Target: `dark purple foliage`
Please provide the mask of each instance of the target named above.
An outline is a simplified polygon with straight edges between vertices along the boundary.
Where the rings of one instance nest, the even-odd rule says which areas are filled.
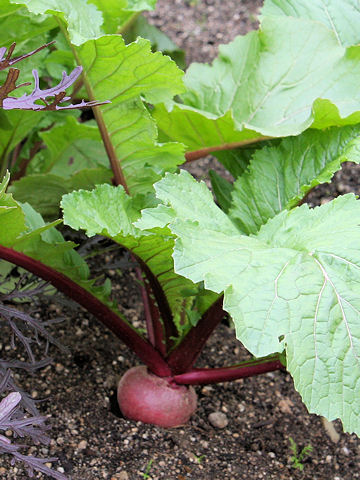
[[[49,438],[43,433],[43,429],[39,429],[35,427],[43,427],[46,418],[41,416],[33,417],[26,417],[23,411],[20,407],[21,395],[19,392],[10,392],[0,403],[0,431],[12,430],[14,436],[22,437],[26,436],[30,436],[35,443],[49,443]],[[47,474],[58,480],[67,480],[64,475],[51,469],[44,464],[56,460],[55,458],[40,459],[33,456],[24,455],[19,452],[22,446],[13,442],[5,436],[0,434],[0,453],[7,453],[13,456],[12,464],[17,460],[22,462],[26,465],[30,477],[33,477],[34,470]]]
[[[43,321],[32,316],[21,308],[25,304],[17,302],[33,299],[44,292],[45,286],[44,282],[35,284],[28,280],[24,283],[24,278],[21,278],[9,292],[0,294],[0,328],[4,328],[4,324],[9,327],[9,341],[6,343],[11,345],[13,349],[18,345],[27,354],[27,360],[8,359],[0,358],[0,413],[0,454],[4,453],[12,455],[12,462],[21,461],[26,465],[30,478],[34,471],[39,471],[59,480],[67,480],[64,475],[47,467],[45,463],[57,460],[53,458],[41,459],[19,453],[24,445],[15,443],[13,439],[26,437],[31,439],[34,444],[49,444],[49,438],[45,432],[50,429],[45,423],[47,419],[39,414],[34,400],[17,385],[12,376],[12,369],[23,369],[31,373],[49,364],[51,359],[48,355],[48,348],[50,343],[54,343],[62,349],[58,342],[47,332],[46,327],[50,322]],[[12,431],[12,440],[2,434],[7,431]],[[4,281],[1,285],[6,290],[6,285]],[[37,354],[41,356],[41,360],[36,359]]]

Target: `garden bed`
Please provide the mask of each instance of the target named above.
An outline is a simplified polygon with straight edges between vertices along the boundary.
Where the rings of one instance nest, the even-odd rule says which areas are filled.
[[[56,456],[60,460],[55,466],[75,480],[134,480],[143,478],[172,480],[309,479],[353,480],[360,477],[360,440],[354,435],[342,434],[340,424],[335,422],[334,427],[340,434],[337,444],[327,433],[320,418],[309,414],[294,389],[291,377],[284,372],[276,372],[230,383],[196,388],[199,396],[199,408],[187,426],[167,430],[123,419],[116,407],[115,392],[118,379],[129,367],[138,364],[137,358],[116,338],[92,317],[72,303],[60,296],[56,302],[37,305],[37,312],[43,316],[64,316],[64,322],[56,327],[56,336],[72,352],[67,356],[53,349],[54,365],[39,372],[36,378],[25,378],[22,386],[38,398],[46,398],[39,408],[50,417],[52,443],[48,446],[30,450],[40,456]],[[210,61],[215,57],[218,44],[228,42],[236,36],[256,27],[256,15],[261,2],[255,1],[210,0],[159,0],[157,10],[148,15],[153,23],[162,28],[176,43],[187,51],[188,61]],[[129,267],[120,275],[116,264],[123,259],[122,253],[109,253],[93,264],[100,269],[105,264],[125,312],[136,322],[141,322],[143,313],[134,272]],[[232,327],[222,323],[210,340],[197,365],[220,366],[241,361],[248,355],[235,339]],[[306,198],[313,206],[350,191],[359,194],[359,168],[346,164],[331,184],[316,189]],[[21,465],[10,466],[5,458],[1,458],[0,477],[9,480],[21,480],[29,478]],[[297,445],[300,452],[305,445],[311,445],[313,450],[303,461],[303,470],[295,469],[290,446],[290,437]],[[220,411],[223,425],[214,426],[208,415]],[[201,177],[202,168],[195,166],[195,173]],[[45,478],[40,473],[34,478]],[[214,162],[209,158],[202,163]]]

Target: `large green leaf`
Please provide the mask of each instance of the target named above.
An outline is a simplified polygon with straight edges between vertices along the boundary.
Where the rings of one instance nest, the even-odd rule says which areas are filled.
[[[0,244],[25,254],[60,272],[90,292],[111,308],[116,311],[114,304],[109,299],[110,290],[109,283],[99,286],[94,286],[94,280],[89,278],[89,270],[86,263],[74,249],[76,245],[72,242],[65,241],[59,231],[54,228],[60,221],[45,223],[40,215],[29,204],[21,205],[13,199],[12,194],[6,193],[6,189],[9,181],[8,173],[0,184]]]
[[[88,4],[87,0],[78,0],[75,2],[71,0],[10,0],[10,3],[26,5],[30,12],[37,14],[42,14],[46,13],[51,14],[66,20],[71,41],[75,45],[79,45],[90,39],[98,38],[101,34],[101,26],[103,22],[102,14],[97,9],[94,5]]]
[[[179,330],[185,330],[188,326],[186,319],[186,309],[192,305],[195,293],[202,290],[192,284],[192,282],[176,274],[173,268],[172,252],[174,245],[173,234],[166,228],[156,227],[144,232],[132,224],[140,217],[140,209],[149,204],[148,200],[142,197],[129,197],[121,186],[117,187],[102,184],[91,192],[85,191],[73,192],[64,196],[61,203],[65,223],[75,229],[84,229],[88,236],[99,234],[110,238],[128,249],[145,262],[152,272],[157,278],[165,293]],[[185,292],[192,290],[192,294],[187,299]]]
[[[110,182],[113,175],[108,166],[108,159],[97,127],[78,122],[75,118],[68,116],[64,124],[55,126],[50,130],[38,134],[48,149],[39,153],[41,161],[35,157],[32,163],[36,162],[38,173],[27,175],[12,184],[9,190],[14,195],[15,199],[21,202],[29,202],[45,219],[58,218],[59,212],[59,204],[62,196],[66,193],[79,188],[91,189],[98,184]],[[32,121],[36,122],[39,118],[32,112]]]
[[[65,124],[56,126],[50,130],[38,134],[48,149],[45,161],[43,163],[41,173],[50,173],[61,176],[65,178],[69,178],[75,173],[84,168],[108,167],[108,160],[101,138],[98,128],[96,126],[78,122],[74,117],[67,117]]]
[[[127,10],[133,11],[137,11],[152,10],[156,7],[157,0],[128,0],[128,3]]]
[[[358,26],[360,21],[360,6],[358,0],[341,0],[341,3],[337,0],[313,0],[309,3],[302,0],[266,0],[262,12],[263,15],[283,15],[306,18],[320,22],[333,31],[339,43],[345,46],[353,45],[360,42],[360,34]]]
[[[133,12],[127,11],[126,8],[128,3],[127,0],[89,0],[89,2],[95,5],[102,13],[104,20],[102,27],[102,31],[107,34],[111,34],[119,32],[122,28],[133,16]]]
[[[126,43],[129,43],[136,40],[138,36],[145,38],[151,41],[152,49],[154,51],[160,51],[166,55],[170,56],[183,70],[186,66],[185,59],[185,52],[176,45],[168,36],[155,26],[149,23],[146,17],[140,14],[131,25],[131,28],[127,29],[123,35]]]
[[[349,161],[360,164],[360,125],[338,128],[334,127],[325,131],[309,130],[297,137],[290,137],[283,140],[278,146],[266,147],[256,152],[253,157],[246,172],[235,181],[232,197],[232,204],[229,214],[245,234],[256,233],[263,224],[268,220],[284,209],[289,209],[297,205],[310,189],[321,183],[329,182],[335,172],[339,169],[342,162]]]
[[[305,205],[290,211],[283,211],[263,226],[256,237],[243,236],[224,213],[213,203],[212,196],[203,183],[197,183],[186,171],[178,175],[169,174],[155,185],[157,196],[165,205],[143,211],[143,221],[148,225],[159,225],[159,210],[162,224],[166,224],[177,237],[174,253],[175,271],[195,282],[205,281],[205,287],[218,292],[224,291],[224,308],[233,316],[237,336],[255,356],[263,356],[286,349],[287,366],[304,401],[310,411],[332,419],[340,417],[347,431],[360,433],[360,367],[359,363],[360,341],[360,204],[353,195],[346,195],[318,208],[310,209]]]
[[[155,123],[146,109],[140,97],[153,104],[170,100],[177,93],[183,91],[182,73],[173,61],[159,52],[151,53],[150,41],[140,39],[126,46],[120,35],[109,35],[94,41],[90,41],[80,47],[76,51],[79,63],[83,66],[86,83],[91,98],[111,100],[111,104],[103,106],[98,112],[98,120],[102,125],[118,159],[122,167],[130,193],[145,193],[151,191],[153,182],[160,178],[163,171],[175,169],[177,165],[184,161],[182,145],[174,143],[161,144],[157,143],[157,129]]]
[[[155,6],[157,0],[89,0],[89,2],[95,5],[102,12],[104,19],[102,27],[103,32],[107,34],[118,33],[123,33],[123,29],[127,30],[129,25],[133,23],[139,12],[146,10],[152,10]]]
[[[11,111],[1,111],[0,142],[0,173],[6,170],[8,156],[17,144],[22,141],[39,122],[43,118],[43,113],[37,112],[37,115],[33,112],[17,110],[13,110]]]
[[[28,44],[31,39],[38,37],[56,27],[56,23],[53,18],[46,16],[39,17],[31,14],[26,8],[19,5],[13,5],[7,0],[2,0],[0,7],[0,47],[7,47],[16,40],[17,46],[16,54],[20,54],[22,48],[22,44]],[[40,42],[36,45],[40,47]]]
[[[72,191],[82,188],[84,189],[93,188],[97,185],[111,182],[112,172],[108,169],[101,167],[97,168],[84,168],[74,174],[69,178],[63,176],[51,174],[40,174],[28,175],[13,183],[9,189],[17,201],[30,203],[34,209],[47,219],[58,218],[60,211],[60,202],[63,195]]]
[[[298,134],[309,127],[323,128],[335,125],[355,124],[360,122],[360,96],[358,86],[360,79],[360,46],[345,48],[341,45],[331,29],[317,21],[284,16],[263,16],[260,30],[236,38],[232,43],[219,47],[219,57],[212,65],[192,64],[185,77],[187,93],[182,96],[183,104],[175,102],[155,108],[155,117],[160,128],[170,139],[185,142],[191,151],[205,147],[220,147],[229,148],[229,144],[235,145],[245,140],[262,136],[278,137]],[[342,8],[338,1],[337,6],[340,16]]]

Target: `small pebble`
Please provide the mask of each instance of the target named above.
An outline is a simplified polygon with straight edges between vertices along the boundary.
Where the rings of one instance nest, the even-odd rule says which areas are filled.
[[[81,440],[83,441],[80,441],[77,447],[80,450],[84,450],[87,446],[87,441],[85,440]]]
[[[111,480],[127,480],[129,479],[128,475],[126,471],[123,471],[111,477]]]
[[[210,414],[209,413],[208,419],[211,424],[216,428],[224,428],[228,425],[228,421],[227,417],[224,413],[220,412],[217,411]]]

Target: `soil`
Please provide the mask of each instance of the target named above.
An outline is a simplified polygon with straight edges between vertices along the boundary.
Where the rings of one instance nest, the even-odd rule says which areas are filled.
[[[141,479],[192,480],[292,480],[352,480],[360,478],[360,441],[356,436],[342,433],[340,421],[329,425],[339,433],[338,438],[330,437],[320,417],[308,413],[294,387],[291,377],[285,372],[276,372],[234,382],[196,388],[199,398],[199,408],[188,424],[178,428],[164,429],[123,419],[116,406],[115,393],[117,381],[128,368],[139,363],[137,358],[107,330],[86,312],[59,295],[54,303],[44,302],[36,307],[43,317],[63,316],[66,320],[56,327],[56,335],[71,351],[68,355],[52,349],[55,364],[44,369],[35,377],[22,379],[23,388],[38,398],[47,398],[40,406],[42,412],[50,417],[52,442],[48,447],[30,448],[29,452],[41,456],[56,456],[60,460],[52,466],[67,474],[73,480],[136,480]],[[169,34],[178,45],[186,49],[189,61],[210,61],[216,56],[217,44],[229,42],[235,35],[256,27],[256,15],[262,2],[233,0],[158,0],[157,10],[149,15],[150,20]],[[104,269],[114,284],[124,311],[137,324],[142,321],[143,314],[133,267],[119,270],[119,262],[127,264],[122,253],[109,252],[93,266]],[[239,362],[249,355],[235,339],[232,327],[222,323],[207,344],[198,366],[219,366]],[[323,203],[336,196],[351,191],[359,194],[359,168],[346,163],[331,184],[316,188],[307,198],[311,206]],[[0,457],[0,475],[5,480],[23,480],[29,478],[21,465],[11,466],[7,458]],[[309,444],[312,449],[297,469],[292,458],[291,439],[295,442],[299,451]],[[215,412],[224,413],[227,424],[220,428],[210,422],[209,415]],[[40,473],[34,478],[45,478]]]

